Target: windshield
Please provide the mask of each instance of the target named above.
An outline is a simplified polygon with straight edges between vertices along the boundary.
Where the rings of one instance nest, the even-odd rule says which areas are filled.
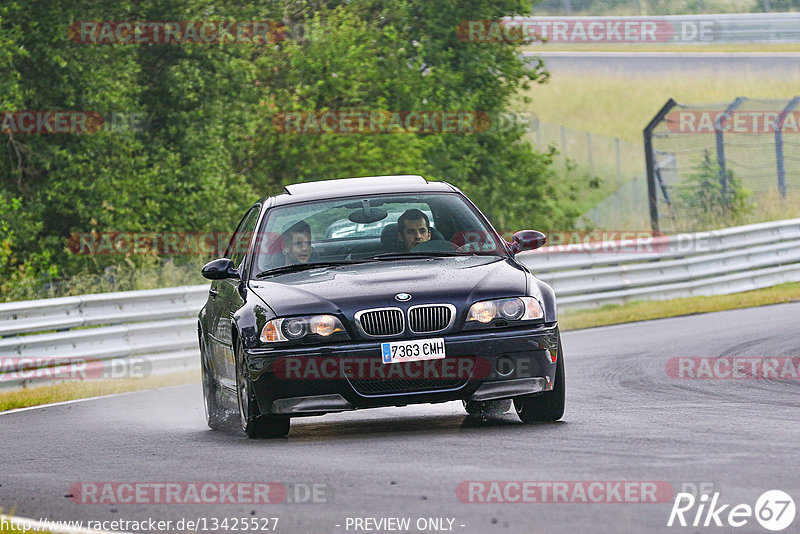
[[[254,274],[258,274],[277,269],[281,272],[290,270],[293,265],[300,269],[306,269],[313,265],[347,264],[376,259],[406,258],[410,255],[437,257],[449,255],[506,255],[503,246],[470,206],[459,194],[440,194],[384,195],[300,203],[270,209],[259,231],[255,252]]]

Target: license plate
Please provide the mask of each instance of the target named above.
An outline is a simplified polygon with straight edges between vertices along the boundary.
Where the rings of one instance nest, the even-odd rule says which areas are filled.
[[[381,344],[382,358],[383,363],[387,364],[410,361],[437,359],[445,358],[445,345],[443,337],[442,338],[426,339],[391,342],[385,342]]]

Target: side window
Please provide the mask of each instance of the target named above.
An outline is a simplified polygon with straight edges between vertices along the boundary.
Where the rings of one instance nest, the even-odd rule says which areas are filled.
[[[234,266],[238,269],[247,253],[249,246],[258,218],[261,206],[254,206],[243,218],[233,236],[226,252],[225,257],[232,259]]]

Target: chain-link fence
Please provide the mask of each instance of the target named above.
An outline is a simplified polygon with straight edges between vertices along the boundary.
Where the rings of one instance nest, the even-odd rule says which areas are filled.
[[[583,211],[583,225],[596,228],[615,229],[636,227],[644,229],[648,227],[647,195],[646,182],[643,175],[644,161],[641,146],[615,138],[611,138],[585,131],[573,129],[565,126],[536,121],[529,131],[530,139],[540,151],[546,151],[550,145],[558,149],[556,171],[560,179],[575,187],[579,194],[578,202]]]
[[[752,99],[741,97],[731,102],[706,105],[682,105],[671,99],[645,129],[645,154],[651,153],[648,163],[649,207],[652,229],[666,233],[687,230],[696,230],[794,215],[800,203],[800,97],[783,100]]]

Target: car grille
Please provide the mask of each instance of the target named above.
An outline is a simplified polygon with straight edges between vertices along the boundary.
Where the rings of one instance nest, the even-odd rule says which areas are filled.
[[[432,378],[421,378],[419,379],[388,379],[384,380],[370,379],[350,379],[349,381],[356,392],[364,396],[411,393],[427,391],[448,390],[457,389],[464,386],[468,380],[464,378],[438,379]]]
[[[374,336],[389,336],[401,334],[404,330],[404,320],[402,310],[394,308],[387,309],[373,310],[361,312],[357,318],[363,330],[367,335]]]
[[[450,307],[443,305],[425,305],[411,308],[408,313],[409,325],[412,332],[419,333],[427,333],[440,331],[445,329],[450,324],[453,312]]]

